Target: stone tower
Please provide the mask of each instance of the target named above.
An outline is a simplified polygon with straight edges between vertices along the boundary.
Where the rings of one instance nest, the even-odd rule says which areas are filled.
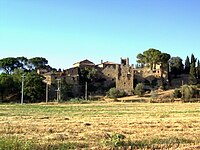
[[[127,92],[131,92],[134,88],[134,71],[133,67],[129,65],[129,58],[123,59],[121,57],[121,64],[117,65],[116,68],[117,75],[116,78],[116,88],[122,90],[126,91]]]

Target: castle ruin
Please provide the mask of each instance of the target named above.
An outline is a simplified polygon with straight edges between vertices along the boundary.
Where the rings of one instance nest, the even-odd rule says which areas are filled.
[[[107,61],[105,62],[101,61],[101,63],[96,65],[92,62],[88,60],[87,59],[73,64],[73,67],[65,70],[61,72],[47,72],[42,75],[48,80],[48,84],[50,85],[54,82],[59,78],[66,80],[66,82],[72,84],[74,93],[76,95],[79,93],[80,89],[80,80],[82,75],[81,73],[81,69],[88,68],[96,70],[97,74],[97,78],[99,78],[100,83],[92,83],[98,85],[99,85],[105,89],[112,88],[110,87],[115,87],[120,90],[123,90],[128,93],[131,93],[134,89],[137,83],[142,83],[146,84],[147,90],[148,88],[150,89],[153,82],[156,80],[156,82],[160,81],[163,77],[166,81],[168,77],[168,71],[166,70],[161,70],[161,66],[159,64],[154,67],[154,70],[150,70],[150,68],[144,66],[143,68],[134,68],[132,64],[131,66],[129,63],[129,58],[124,58],[126,59],[121,58],[121,60],[120,64]]]

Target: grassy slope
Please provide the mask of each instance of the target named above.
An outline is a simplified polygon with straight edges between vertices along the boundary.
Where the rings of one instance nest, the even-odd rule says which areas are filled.
[[[35,104],[31,105],[0,105],[0,137],[18,137],[19,140],[27,139],[35,142],[41,144],[49,143],[53,144],[62,143],[74,143],[78,148],[87,147],[97,147],[95,148],[110,147],[124,145],[131,145],[141,149],[142,147],[151,148],[156,146],[161,147],[181,147],[195,145],[200,145],[200,103],[169,103],[165,104],[147,103],[102,103],[97,103],[86,104],[44,105]],[[114,138],[115,133],[125,135],[125,139]]]

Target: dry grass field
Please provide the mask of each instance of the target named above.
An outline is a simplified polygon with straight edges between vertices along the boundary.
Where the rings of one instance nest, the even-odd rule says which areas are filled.
[[[26,104],[22,105],[18,104],[4,104],[0,105],[0,149],[81,149],[160,149],[200,149],[200,103],[134,103],[112,102],[93,102],[85,104],[73,104],[69,103],[63,104]]]

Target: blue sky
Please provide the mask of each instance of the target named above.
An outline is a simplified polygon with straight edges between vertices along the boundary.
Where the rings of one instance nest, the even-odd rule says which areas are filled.
[[[0,58],[23,56],[30,58],[38,56],[44,57],[48,59],[51,66],[63,69],[69,68],[75,62],[85,59],[89,59],[95,63],[99,63],[101,59],[107,61],[120,62],[120,57],[129,57],[131,63],[135,63],[137,54],[142,52],[150,48],[155,48],[165,52],[169,53],[173,56],[179,56],[185,60],[186,56],[192,53],[199,58],[200,42],[200,0],[0,0]]]

